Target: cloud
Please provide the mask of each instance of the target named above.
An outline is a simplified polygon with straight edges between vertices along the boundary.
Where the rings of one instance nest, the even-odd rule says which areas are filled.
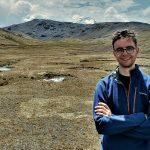
[[[48,19],[47,15],[41,14],[30,14],[32,15],[28,15],[22,19],[26,22],[37,18],[40,19]]]
[[[117,10],[113,7],[108,7],[110,8],[106,9],[105,14],[106,16],[115,15],[117,14]]]
[[[74,23],[80,22],[83,18],[83,16],[77,15],[73,15],[72,18]]]
[[[97,22],[93,19],[89,17],[86,17],[82,19],[81,22],[81,23],[88,24],[93,24]]]
[[[18,17],[18,19],[22,20],[20,21],[24,21],[24,19],[23,18],[27,16],[29,13],[30,15],[31,10],[32,12],[33,5],[30,3],[26,1],[21,0],[19,1],[18,1],[15,3],[14,4],[11,8],[12,12],[11,10],[11,15],[14,16]]]
[[[107,8],[104,14],[106,18],[110,21],[118,21],[123,22],[121,21],[125,22],[129,21],[127,16],[124,14],[122,14],[119,12],[113,7],[109,7],[108,10]]]
[[[123,11],[127,11],[127,10],[132,8],[133,7],[138,6],[138,4],[134,1],[136,0],[119,0],[119,1],[112,3],[112,5],[111,6],[116,8],[118,10],[122,12]]]
[[[21,0],[19,1],[18,1],[12,5],[12,9],[16,12],[21,11],[22,9],[23,12],[28,11],[32,8],[32,4],[26,1]]]
[[[144,4],[144,8],[142,3],[145,3],[141,0],[138,0],[138,2],[135,0],[92,0],[75,0],[77,1],[71,0],[17,0],[0,0],[0,26],[5,26],[31,20],[36,18],[39,19],[48,19],[60,21],[75,22],[82,21],[80,22],[89,23],[99,22],[116,21],[130,21],[134,20],[143,21],[145,20],[147,23],[150,13],[150,9],[148,6],[146,9]]]
[[[25,21],[29,21],[35,19],[48,19],[49,15],[48,17],[48,12],[46,11],[38,5],[34,4],[33,6],[32,4],[32,8],[31,6],[32,10],[31,8],[27,15],[22,18],[24,22]]]
[[[6,1],[2,0],[0,2],[0,14],[4,14],[2,15],[0,15],[0,19],[2,23],[0,23],[0,25],[1,25],[5,24],[3,25],[5,26],[13,24],[20,23],[24,21],[23,18],[28,15],[31,11],[33,6],[32,4],[24,0],[10,0]]]
[[[80,16],[81,15],[73,15],[72,18],[74,23],[78,23],[89,24],[94,24],[95,22],[95,20],[93,18]]]
[[[142,10],[142,15],[144,16],[148,16],[149,18],[150,14],[150,7],[145,8],[147,9]]]

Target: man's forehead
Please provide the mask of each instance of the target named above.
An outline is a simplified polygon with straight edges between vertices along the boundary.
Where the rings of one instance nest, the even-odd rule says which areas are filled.
[[[131,45],[135,45],[135,44],[132,38],[130,37],[123,37],[119,39],[114,43],[115,48],[116,46],[129,45],[127,44]]]
[[[130,37],[122,37],[115,42],[116,43],[122,41],[122,42],[126,41],[127,42],[133,42],[134,43],[132,38]]]

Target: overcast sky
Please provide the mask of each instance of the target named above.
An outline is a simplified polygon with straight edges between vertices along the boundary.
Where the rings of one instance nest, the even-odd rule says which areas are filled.
[[[73,22],[92,23],[97,22],[121,22],[134,21],[150,23],[150,0],[0,0],[0,27],[8,26],[9,25],[16,24],[32,20],[33,19],[49,19],[58,21]]]

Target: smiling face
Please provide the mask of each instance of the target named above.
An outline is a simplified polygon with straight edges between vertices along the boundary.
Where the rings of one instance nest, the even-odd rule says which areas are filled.
[[[121,38],[117,40],[114,44],[114,48],[113,53],[120,66],[123,68],[132,68],[134,66],[136,58],[137,58],[137,53],[138,55],[139,50],[136,46],[132,39],[133,38],[128,38],[128,37],[126,38]],[[119,48],[123,48],[126,49],[128,47],[131,46],[135,48],[132,53],[127,53],[127,52],[125,49],[124,52],[120,54],[115,51],[115,50]]]

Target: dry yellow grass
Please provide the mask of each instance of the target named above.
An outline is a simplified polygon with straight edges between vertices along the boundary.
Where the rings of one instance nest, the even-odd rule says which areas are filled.
[[[88,41],[73,40],[44,42],[32,41],[32,39],[21,39],[24,44],[20,42],[15,42],[13,46],[10,46],[11,40],[6,43],[1,44],[0,49],[0,65],[8,65],[11,67],[11,71],[4,72],[0,72],[0,121],[0,149],[5,150],[5,149],[12,150],[24,150],[28,149],[35,150],[98,150],[99,148],[98,138],[92,118],[92,105],[94,88],[98,80],[115,68],[116,62],[111,53],[111,40],[107,39]],[[149,49],[144,50],[144,46],[150,47],[146,34],[143,34],[140,40],[140,46],[142,50],[137,61],[141,64],[143,68],[146,72],[150,73]],[[47,82],[43,80],[54,77],[59,77],[61,76],[66,77],[64,81],[57,83],[51,81]]]

